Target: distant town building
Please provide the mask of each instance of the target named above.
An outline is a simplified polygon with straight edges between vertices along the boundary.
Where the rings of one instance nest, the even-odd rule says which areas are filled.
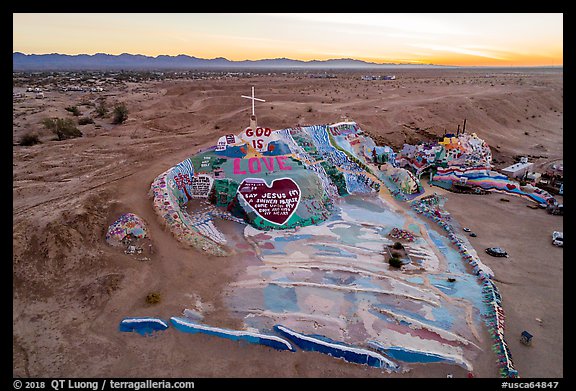
[[[378,80],[395,80],[397,76],[393,75],[383,75],[385,76],[379,75],[363,75],[362,77],[361,75],[361,80],[367,81]]]
[[[309,74],[308,77],[311,78],[336,78],[336,76],[335,74],[323,73],[318,73],[314,74]]]

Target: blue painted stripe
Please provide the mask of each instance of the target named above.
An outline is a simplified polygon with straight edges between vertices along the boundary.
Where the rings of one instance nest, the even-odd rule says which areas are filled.
[[[180,331],[190,333],[201,333],[211,335],[236,341],[245,341],[250,343],[259,344],[271,347],[278,350],[285,350],[296,351],[288,341],[273,335],[269,335],[214,327],[199,324],[185,318],[172,317],[170,319],[175,328]]]
[[[349,362],[364,364],[375,367],[382,368],[382,367],[395,370],[399,369],[399,366],[378,353],[365,349],[349,346],[330,339],[326,337],[320,337],[302,334],[280,325],[275,325],[274,330],[289,339],[302,349],[306,351],[315,351],[330,355],[337,358],[341,358]]]
[[[169,327],[167,323],[163,320],[158,318],[148,317],[135,317],[131,318],[125,318],[121,321],[119,326],[119,330],[123,332],[137,332],[142,335],[151,334],[156,331],[163,331]]]
[[[368,344],[372,347],[383,353],[400,361],[412,363],[426,363],[441,362],[458,365],[468,370],[472,370],[471,365],[462,359],[446,356],[436,353],[413,350],[404,347],[394,346],[386,347],[376,341],[369,341]]]

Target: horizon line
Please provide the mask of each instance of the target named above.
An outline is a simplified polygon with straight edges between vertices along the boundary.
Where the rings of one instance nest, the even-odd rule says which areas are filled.
[[[323,62],[342,60],[358,61],[367,64],[379,65],[420,66],[452,67],[455,68],[563,68],[563,63],[558,65],[549,64],[535,65],[456,65],[418,62],[376,62],[350,57],[344,57],[324,59],[318,59],[304,60],[285,57],[264,58],[252,59],[232,60],[222,56],[210,58],[205,58],[183,53],[175,54],[177,55],[164,54],[150,55],[138,53],[131,53],[125,52],[118,54],[113,54],[102,52],[96,52],[91,54],[87,53],[78,53],[74,54],[54,52],[46,53],[27,53],[16,50],[12,54],[21,54],[27,56],[35,56],[58,55],[74,57],[75,56],[94,56],[98,55],[119,56],[123,55],[138,56],[155,59],[159,57],[171,57],[173,58],[183,56],[203,60],[215,60],[222,59],[233,63],[240,62],[254,62],[272,60],[286,60],[304,63]]]

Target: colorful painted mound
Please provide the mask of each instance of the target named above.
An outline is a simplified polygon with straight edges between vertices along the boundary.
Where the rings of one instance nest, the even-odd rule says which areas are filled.
[[[410,168],[418,177],[427,170],[431,172],[430,183],[449,190],[453,190],[459,186],[466,186],[487,191],[493,191],[520,196],[539,203],[546,203],[554,197],[544,190],[529,185],[521,186],[519,182],[510,179],[504,175],[492,170],[492,155],[489,145],[474,133],[464,133],[456,135],[450,134],[445,135],[442,141],[415,145],[404,144],[402,151],[395,159],[400,166]]]
[[[455,184],[463,184],[480,188],[486,190],[515,195],[540,203],[546,203],[554,197],[544,190],[529,185],[521,186],[519,182],[510,179],[504,175],[481,167],[476,167],[464,168],[457,166],[451,166],[446,168],[439,167],[436,172],[432,177],[431,183],[441,187],[449,189]]]
[[[226,245],[226,239],[215,226],[211,218],[196,219],[185,211],[187,204],[194,199],[205,199],[225,212],[217,217],[242,220],[260,230],[289,229],[317,224],[331,217],[334,201],[341,195],[377,193],[380,189],[381,181],[367,163],[374,159],[373,154],[386,155],[388,163],[394,160],[387,149],[375,151],[374,141],[364,135],[355,123],[349,122],[326,126],[313,126],[272,131],[268,128],[246,129],[239,135],[229,135],[221,138],[215,146],[187,159],[158,176],[152,184],[151,189],[155,209],[179,240],[194,247],[215,255],[227,255],[232,252]],[[396,168],[390,185],[412,193],[419,187],[414,176],[404,169]]]
[[[147,230],[146,225],[142,219],[133,213],[125,213],[118,218],[114,223],[109,226],[105,236],[106,240],[110,245],[117,246],[123,243],[127,236],[140,239],[147,237]]]
[[[247,128],[239,134],[221,137],[215,146],[199,152],[158,176],[150,186],[155,210],[179,241],[211,254],[222,256],[237,254],[247,266],[227,288],[225,305],[244,322],[244,329],[256,332],[235,331],[200,325],[190,319],[170,318],[175,328],[192,333],[201,332],[235,340],[239,339],[292,351],[290,342],[266,333],[274,330],[305,350],[315,350],[353,362],[391,369],[409,369],[411,363],[443,362],[462,366],[469,370],[487,342],[478,328],[488,324],[498,353],[503,376],[517,376],[500,329],[499,302],[487,301],[486,294],[499,295],[494,285],[489,283],[494,273],[482,263],[466,238],[455,235],[457,224],[443,208],[444,199],[436,195],[424,196],[418,176],[429,169],[433,180],[464,181],[460,173],[477,186],[500,181],[490,170],[491,154],[487,145],[475,135],[448,136],[440,143],[406,147],[397,156],[391,148],[378,146],[352,121],[337,124],[291,128],[273,131],[267,128]],[[244,224],[241,234],[226,237],[217,226],[216,219],[225,219]],[[389,264],[399,253],[403,262],[399,268]],[[403,363],[397,364],[385,358],[384,353]],[[403,201],[414,200],[408,204],[395,202],[390,196]],[[471,175],[483,170],[484,179]],[[441,232],[427,218],[438,224]],[[491,190],[502,188],[492,184]],[[509,189],[510,182],[502,182]],[[399,240],[402,246],[393,246]]]

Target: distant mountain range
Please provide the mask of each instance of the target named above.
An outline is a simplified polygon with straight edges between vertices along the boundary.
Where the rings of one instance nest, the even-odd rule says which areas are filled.
[[[205,59],[181,54],[176,56],[160,55],[155,57],[123,53],[119,55],[114,55],[99,53],[92,55],[83,54],[75,55],[57,54],[26,54],[18,52],[13,52],[13,71],[44,71],[87,70],[159,70],[228,69],[232,70],[251,69],[292,69],[296,68],[303,69],[365,69],[399,68],[443,67],[434,65],[394,64],[380,64],[347,58],[339,59],[303,61],[284,58],[256,60],[233,61],[220,57],[212,59]]]

